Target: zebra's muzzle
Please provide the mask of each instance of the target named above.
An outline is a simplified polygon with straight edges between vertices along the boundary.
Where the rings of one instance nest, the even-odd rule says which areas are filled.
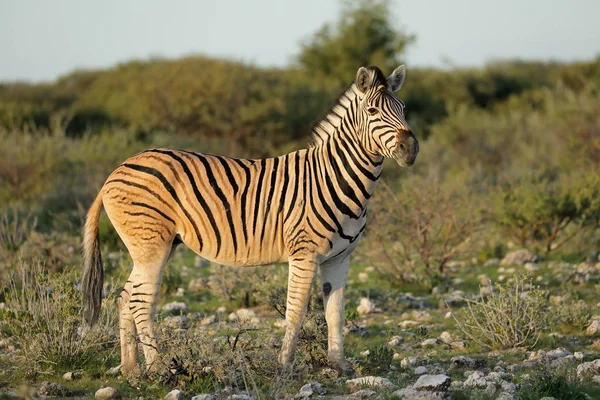
[[[397,146],[396,150],[394,154],[394,158],[401,167],[409,166],[413,165],[415,161],[419,151],[419,144],[411,130],[398,132],[400,139]]]

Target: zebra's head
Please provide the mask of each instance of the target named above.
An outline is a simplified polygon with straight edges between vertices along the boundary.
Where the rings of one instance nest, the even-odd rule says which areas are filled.
[[[401,65],[393,71],[391,75],[386,78],[378,67],[361,67],[357,72],[355,83],[358,93],[357,121],[358,135],[366,150],[375,155],[394,158],[401,167],[413,165],[419,151],[419,144],[404,117],[404,103],[394,95],[403,85],[405,77],[405,66]]]

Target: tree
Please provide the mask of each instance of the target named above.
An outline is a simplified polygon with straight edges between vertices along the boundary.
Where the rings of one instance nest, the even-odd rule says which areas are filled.
[[[383,69],[385,73],[391,72],[398,65],[407,45],[414,41],[414,36],[408,34],[394,26],[392,22],[389,4],[388,0],[356,0],[344,2],[344,10],[340,18],[337,22],[325,25],[320,29],[307,41],[301,45],[301,51],[298,57],[298,62],[314,79],[319,80],[333,90],[337,91],[346,86],[354,79],[357,69],[361,66],[376,65]]]

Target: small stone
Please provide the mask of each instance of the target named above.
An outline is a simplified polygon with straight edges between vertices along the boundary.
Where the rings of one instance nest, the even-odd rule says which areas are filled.
[[[410,320],[405,320],[407,321],[403,321],[398,324],[400,327],[404,329],[416,327],[420,325],[420,323],[416,321]]]
[[[447,390],[450,386],[451,382],[451,378],[449,376],[442,374],[437,375],[423,375],[419,377],[417,381],[413,386],[414,389],[419,390],[429,390],[438,392]]]
[[[359,389],[364,386],[376,388],[394,388],[395,385],[387,378],[372,376],[368,376],[364,377],[361,377],[349,380],[346,381],[346,385],[351,391],[355,391]]]
[[[586,335],[590,336],[594,336],[599,334],[600,332],[600,322],[599,320],[595,320],[587,327],[586,331]]]
[[[184,297],[185,295],[185,289],[180,287],[179,287],[174,295],[176,297]]]
[[[393,356],[393,360],[400,360],[402,356],[398,353],[394,353]]]
[[[184,396],[184,392],[182,390],[176,389],[171,391],[164,397],[164,400],[183,400]]]
[[[200,278],[196,279],[191,279],[188,285],[188,292],[193,294],[198,293],[207,288],[207,282],[204,280]]]
[[[216,400],[216,398],[214,395],[210,394],[199,394],[192,397],[191,400]]]
[[[584,357],[584,353],[582,352],[576,352],[575,351],[574,356],[577,360],[582,360]]]
[[[326,391],[319,382],[314,381],[308,383],[301,387],[299,393],[294,398],[309,398],[314,395],[325,395]]]
[[[452,358],[451,357],[450,370],[458,368],[481,368],[485,366],[485,361],[482,359],[477,359],[466,356],[456,356]]]
[[[108,376],[112,377],[116,376],[120,374],[121,366],[122,365],[117,365],[119,366],[113,367],[111,368],[106,371],[105,375]]]
[[[530,272],[534,272],[538,270],[539,268],[540,267],[536,264],[532,262],[526,262],[524,266],[526,271]]]
[[[162,307],[162,311],[168,313],[176,314],[177,313],[182,313],[187,312],[187,306],[185,303],[181,302],[172,302],[166,304]]]
[[[213,324],[216,320],[216,315],[212,315],[205,317],[199,322],[200,326],[205,326]]]
[[[563,358],[574,354],[562,347],[558,348],[550,351],[545,354],[550,358],[555,358],[553,359],[559,358]]]
[[[68,397],[71,393],[69,389],[61,385],[47,381],[43,381],[37,391],[37,396],[60,397]]]
[[[237,394],[233,394],[227,397],[227,400],[252,400],[252,398],[249,394],[245,393],[241,393]]]
[[[446,331],[445,331],[440,334],[439,338],[442,342],[446,344],[449,344],[454,341],[450,333]]]
[[[491,284],[491,280],[487,275],[483,275],[483,274],[478,276],[479,284],[482,286],[488,286]]]
[[[373,302],[368,298],[364,297],[360,299],[359,305],[357,308],[357,313],[360,315],[367,315],[372,313],[375,312],[376,306],[374,302]]]
[[[77,372],[68,372],[63,375],[63,379],[69,381],[77,380],[81,378],[81,374]]]
[[[409,368],[415,366],[419,361],[419,359],[418,358],[414,356],[410,356],[403,359],[402,358],[401,365],[404,368]]]
[[[495,258],[493,258],[488,260],[484,263],[485,268],[486,267],[494,267],[500,265],[500,261],[502,260]]]
[[[438,340],[435,338],[425,339],[421,344],[421,347],[425,348],[426,347],[432,347],[437,345],[438,344]]]
[[[415,375],[423,375],[428,373],[428,368],[425,366],[420,366],[416,368],[415,369],[414,371]]]
[[[187,329],[188,325],[188,321],[187,317],[181,315],[178,315],[174,316],[168,316],[164,318],[163,323],[168,327],[175,330],[182,329]]]
[[[218,307],[215,311],[216,313],[221,314],[226,312],[226,307],[224,306],[220,306],[222,307]]]
[[[361,355],[366,357],[367,356],[370,354],[370,350],[365,350],[359,353],[361,354]]]
[[[118,395],[118,393],[116,389],[111,387],[103,387],[105,388],[98,389],[95,394],[95,399],[100,400],[105,400],[116,399]]]
[[[358,275],[358,278],[360,282],[364,282],[363,283],[368,281],[368,273],[364,272],[360,272]]]
[[[516,385],[510,382],[504,381],[502,381],[501,386],[501,390],[506,391],[515,391],[516,389]]]
[[[399,346],[399,345],[403,343],[404,340],[403,337],[399,336],[393,336],[388,343],[388,346],[393,347]]]
[[[332,400],[359,400],[368,398],[373,396],[377,393],[374,390],[370,389],[363,389],[353,393],[345,395],[338,396],[334,396],[333,395]]]
[[[600,358],[590,362],[585,362],[581,364],[577,367],[577,377],[580,379],[589,379],[593,375],[600,373]]]
[[[450,343],[451,348],[454,349],[464,349],[465,347],[465,343],[461,341],[457,341]]]
[[[522,250],[518,250],[510,252],[501,260],[500,265],[523,265],[526,263],[533,263],[539,260],[539,256],[529,250],[525,249],[520,249]]]
[[[446,392],[419,391],[410,386],[403,389],[398,390],[392,393],[392,398],[396,397],[403,400],[444,400],[449,399]]]

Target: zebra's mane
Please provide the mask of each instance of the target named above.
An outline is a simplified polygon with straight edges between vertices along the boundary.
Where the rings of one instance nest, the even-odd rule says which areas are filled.
[[[336,129],[340,124],[342,119],[351,103],[356,97],[358,93],[358,89],[354,81],[341,94],[323,117],[315,123],[311,131],[308,148],[318,148],[334,135]],[[371,88],[383,84],[387,85],[386,79],[381,70],[377,67],[372,66],[367,68],[373,73],[373,79],[371,83]]]

